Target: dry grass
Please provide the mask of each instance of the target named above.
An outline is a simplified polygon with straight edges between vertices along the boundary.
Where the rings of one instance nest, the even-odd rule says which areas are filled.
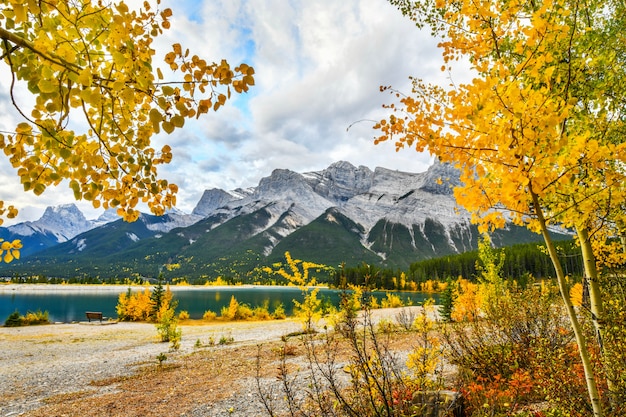
[[[199,351],[181,358],[174,363],[164,362],[161,367],[156,363],[143,366],[135,375],[94,381],[91,385],[99,388],[114,385],[115,391],[101,395],[94,391],[81,391],[71,394],[56,395],[45,399],[46,405],[29,413],[29,416],[126,416],[163,416],[184,415],[200,405],[212,404],[237,394],[242,381],[255,377],[258,350],[256,346],[250,345],[238,347],[216,347]],[[262,350],[262,361],[270,364],[279,359],[275,349],[279,349],[280,342],[267,343],[268,348]],[[262,374],[266,377],[271,377],[275,368],[270,365]]]
[[[114,388],[110,392],[101,394],[96,390],[84,390],[74,393],[51,396],[45,400],[46,405],[29,413],[29,416],[78,416],[82,417],[95,416],[185,416],[199,406],[215,404],[227,398],[238,395],[243,383],[248,384],[256,375],[257,354],[261,356],[261,378],[273,378],[277,376],[277,367],[280,360],[280,352],[286,347],[290,362],[304,362],[305,350],[299,338],[290,338],[286,344],[280,341],[263,343],[261,349],[256,345],[232,346],[204,348],[170,363],[166,360],[161,367],[156,361],[142,367],[133,375],[93,381],[91,386],[98,389],[104,387]],[[391,346],[394,350],[405,351],[411,348],[415,334],[401,333],[391,338]],[[340,345],[337,354],[345,360],[349,352],[345,345]]]

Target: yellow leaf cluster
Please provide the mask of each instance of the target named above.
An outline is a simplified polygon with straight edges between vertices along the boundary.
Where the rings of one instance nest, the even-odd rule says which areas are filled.
[[[420,26],[430,26],[434,34],[441,36],[440,46],[447,71],[450,63],[460,59],[468,59],[476,76],[470,82],[445,88],[414,79],[411,95],[401,95],[389,87],[382,87],[397,99],[387,107],[392,113],[374,126],[380,133],[374,143],[393,140],[398,150],[407,147],[429,152],[460,169],[462,185],[455,190],[456,201],[473,214],[482,231],[504,226],[506,220],[538,230],[537,211],[545,212],[547,222],[571,227],[580,225],[600,227],[601,219],[613,218],[623,211],[626,155],[626,147],[622,132],[625,126],[626,72],[620,57],[626,48],[617,45],[618,52],[604,48],[622,27],[619,7],[612,3],[593,1],[582,6],[577,0],[503,1],[439,0],[435,2],[392,1]]]
[[[10,242],[0,238],[0,258],[3,262],[8,263],[12,262],[15,259],[20,259],[20,249],[22,248],[22,244],[20,240],[14,240]]]
[[[316,285],[316,281],[315,277],[310,277],[309,273],[311,269],[328,269],[325,265],[300,260],[292,258],[290,253],[288,250],[285,254],[285,258],[289,271],[288,271],[281,265],[277,265],[275,270],[268,267],[264,268],[264,272],[277,274],[287,280],[291,284],[304,288]]]
[[[185,121],[222,106],[230,96],[231,87],[238,93],[246,92],[254,82],[254,70],[244,63],[232,69],[227,61],[209,63],[175,43],[164,59],[167,64],[181,73],[182,80],[164,80],[163,72],[153,65],[154,39],[170,27],[171,9],[159,10],[160,0],[145,2],[135,10],[122,0],[105,5],[89,0],[40,2],[31,0],[3,0],[0,10],[0,34],[3,60],[12,74],[10,96],[25,120],[16,126],[14,134],[0,135],[0,148],[16,170],[24,189],[38,195],[67,179],[76,199],[90,200],[95,207],[116,208],[129,222],[137,218],[136,204],[143,201],[157,216],[175,204],[177,187],[158,177],[157,166],[171,162],[173,154],[168,146],[159,151],[151,147],[151,137],[162,130],[168,133],[184,127]],[[25,85],[35,98],[31,109],[27,109],[13,89],[19,83]],[[83,132],[75,132],[71,126],[87,126]],[[0,206],[0,216],[6,215]],[[12,208],[7,214],[16,214]]]

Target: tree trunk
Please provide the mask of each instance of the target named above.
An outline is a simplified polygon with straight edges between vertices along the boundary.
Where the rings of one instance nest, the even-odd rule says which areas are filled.
[[[578,237],[581,248],[585,274],[589,290],[591,314],[598,343],[601,349],[603,348],[604,326],[604,310],[595,256],[592,249],[591,242],[587,228],[583,227],[576,227]]]
[[[580,356],[583,366],[586,383],[594,417],[603,417],[604,415],[597,386],[595,379],[595,374],[590,359],[587,344],[570,298],[565,275],[554,244],[549,234],[546,223],[540,204],[538,196],[531,189],[530,193],[532,196],[535,212],[541,228],[541,232],[551,260],[555,269],[560,292],[564,301],[566,308],[579,350]]]

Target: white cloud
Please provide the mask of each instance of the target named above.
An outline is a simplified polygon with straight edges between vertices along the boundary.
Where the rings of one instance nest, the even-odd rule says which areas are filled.
[[[170,4],[174,11],[172,29],[157,41],[157,61],[176,41],[204,58],[213,60],[228,59],[232,66],[244,61],[256,67],[256,85],[246,97],[234,99],[216,113],[211,113],[197,121],[186,123],[184,130],[155,138],[155,149],[167,143],[173,147],[174,159],[170,165],[160,167],[161,175],[180,186],[177,206],[184,211],[191,211],[205,189],[216,187],[227,189],[252,186],[275,168],[287,168],[299,171],[320,170],[338,160],[346,160],[354,164],[418,172],[427,169],[430,158],[410,150],[396,153],[393,144],[373,145],[372,120],[379,120],[386,112],[380,106],[391,98],[379,92],[379,85],[391,85],[406,92],[410,91],[409,75],[442,82],[445,75],[440,72],[441,60],[434,40],[425,32],[421,32],[406,18],[385,0],[206,0],[202,1],[188,0]],[[22,192],[18,177],[12,176],[6,158],[0,158],[0,198],[30,208],[22,213],[37,217],[36,208],[42,213],[45,206],[72,202],[72,193],[64,189],[46,193],[38,198]],[[7,120],[6,113],[0,111],[0,129],[11,130],[16,119]],[[0,105],[7,105],[5,96]]]

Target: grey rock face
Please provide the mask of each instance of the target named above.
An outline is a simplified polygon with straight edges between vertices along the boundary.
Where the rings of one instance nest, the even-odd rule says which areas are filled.
[[[192,214],[204,217],[209,215],[219,208],[224,206],[230,202],[239,198],[221,189],[214,188],[209,190],[205,190],[200,200],[192,212]]]

